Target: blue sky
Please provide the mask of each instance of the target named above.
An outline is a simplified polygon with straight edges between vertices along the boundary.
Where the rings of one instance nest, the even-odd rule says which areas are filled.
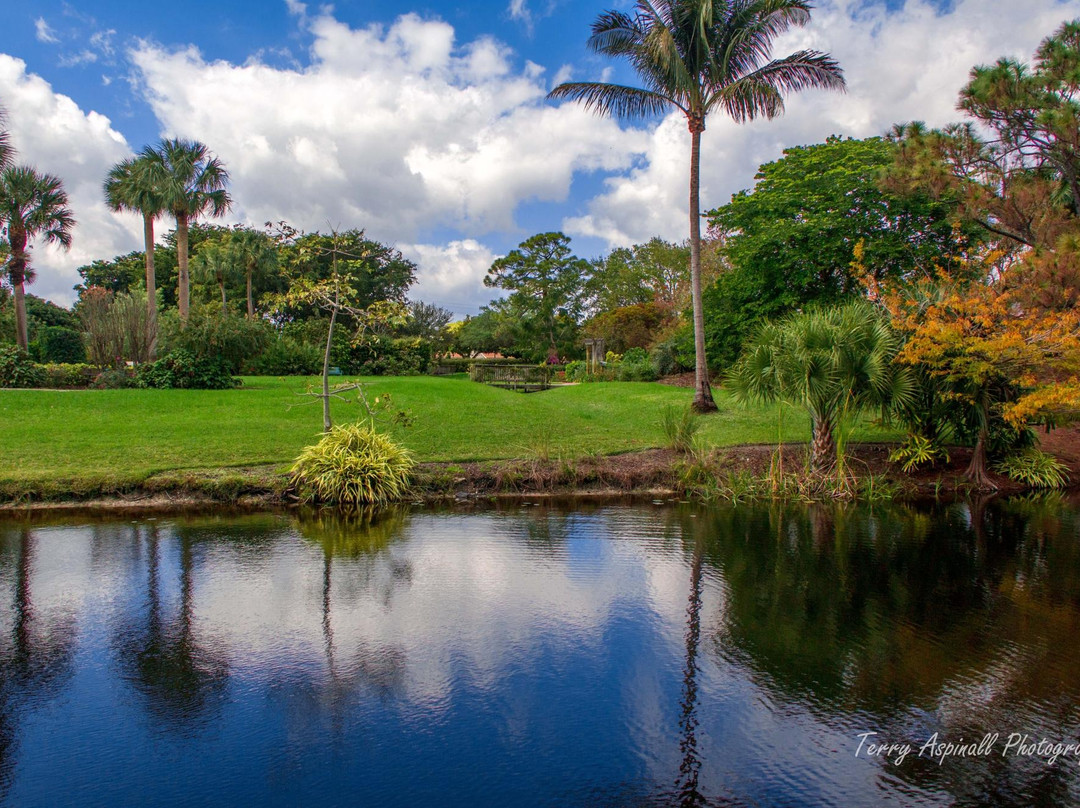
[[[65,179],[80,223],[70,254],[42,248],[34,257],[40,275],[32,292],[70,303],[78,265],[140,247],[139,221],[107,213],[100,199],[100,183],[110,164],[164,135],[197,138],[210,146],[231,168],[236,206],[229,221],[288,220],[306,229],[357,225],[379,240],[394,244],[421,267],[415,296],[469,315],[492,296],[480,281],[492,260],[535,232],[562,229],[573,237],[577,253],[588,257],[656,235],[680,240],[686,233],[686,125],[674,116],[631,126],[595,118],[570,104],[561,108],[544,102],[545,91],[564,78],[630,80],[622,68],[587,53],[584,45],[592,18],[615,3],[524,0],[398,4],[348,0],[329,6],[285,0],[148,5],[130,0],[5,0],[0,9],[0,95],[20,157]],[[1064,20],[1080,16],[1080,0],[953,0],[821,0],[810,25],[777,43],[776,55],[807,46],[834,53],[848,74],[848,94],[809,93],[790,100],[785,118],[741,127],[713,118],[703,140],[703,202],[715,207],[752,182],[755,168],[790,146],[821,141],[831,133],[861,137],[879,134],[895,122],[919,118],[937,126],[955,118],[955,96],[972,65],[1008,55],[1027,59],[1039,41]]]

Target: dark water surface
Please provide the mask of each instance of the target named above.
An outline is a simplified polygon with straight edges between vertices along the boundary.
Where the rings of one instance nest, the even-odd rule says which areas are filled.
[[[372,523],[278,515],[0,524],[0,804],[16,806],[255,805],[621,806],[698,805],[1080,805],[1080,756],[1073,747],[1051,765],[1039,742],[1080,745],[1080,510],[1061,500],[968,506],[904,507],[534,507],[466,512],[396,511]],[[866,742],[909,744],[910,754],[868,755]],[[938,743],[984,743],[964,756],[924,745],[936,735]]]

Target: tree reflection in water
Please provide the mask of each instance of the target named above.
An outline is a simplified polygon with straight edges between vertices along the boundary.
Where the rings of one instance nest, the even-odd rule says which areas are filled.
[[[229,676],[229,662],[221,645],[201,636],[196,629],[195,604],[196,545],[198,532],[179,527],[171,533],[175,540],[164,543],[166,549],[178,552],[178,606],[173,610],[169,609],[162,579],[162,541],[155,523],[132,527],[146,559],[146,585],[145,608],[138,623],[120,626],[117,644],[119,662],[127,678],[146,699],[149,714],[157,718],[161,728],[176,732],[191,731],[214,719],[219,712]]]
[[[408,561],[395,561],[387,552],[392,543],[405,535],[409,512],[406,508],[393,507],[380,509],[369,508],[347,513],[327,509],[302,511],[296,521],[297,530],[305,539],[318,545],[323,553],[322,594],[322,627],[327,674],[326,688],[315,698],[314,705],[329,712],[334,739],[343,740],[344,711],[354,693],[364,686],[383,697],[399,694],[403,687],[406,663],[405,651],[400,647],[357,640],[355,652],[344,665],[339,662],[333,622],[333,597],[334,559],[342,560],[353,583],[360,582],[363,589],[382,584],[378,599],[389,608],[396,588],[411,583],[412,567]],[[379,563],[386,561],[389,566],[389,581],[382,581],[375,574]]]
[[[1020,732],[1070,743],[1080,735],[1080,670],[1075,663],[1075,646],[1080,624],[1080,530],[1075,513],[1052,500],[943,505],[933,512],[900,506],[877,508],[830,506],[712,509],[708,514],[706,563],[723,572],[726,595],[721,629],[706,645],[720,662],[745,666],[777,702],[805,709],[849,735],[870,729],[884,741],[924,742],[935,730],[944,739],[978,739],[988,732]],[[1066,804],[1076,771],[1029,758],[953,759],[943,765],[913,757],[889,772],[918,787],[943,790],[964,804]],[[693,583],[687,638],[688,674],[695,616]],[[688,536],[698,520],[680,519]],[[684,735],[693,727],[683,718]]]
[[[0,801],[10,788],[17,737],[17,718],[26,712],[24,702],[30,698],[40,704],[59,695],[71,673],[75,641],[75,618],[73,614],[39,605],[34,597],[36,540],[33,529],[25,525],[0,531],[0,583],[11,592],[11,609],[3,619],[11,624],[0,638]]]

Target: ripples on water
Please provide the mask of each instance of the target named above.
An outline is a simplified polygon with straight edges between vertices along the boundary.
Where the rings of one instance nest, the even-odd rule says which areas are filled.
[[[404,510],[360,520],[272,515],[103,522],[0,522],[0,720],[0,802],[12,805],[635,805],[1067,805],[1080,803],[1080,760],[1000,755],[1010,732],[1067,743],[1080,741],[1080,543],[1076,507],[1055,500],[986,506],[854,508],[533,507],[463,513]],[[992,755],[932,761],[916,753],[936,731],[942,741],[977,741],[992,731],[1001,735]],[[901,764],[856,755],[860,732],[916,748]]]

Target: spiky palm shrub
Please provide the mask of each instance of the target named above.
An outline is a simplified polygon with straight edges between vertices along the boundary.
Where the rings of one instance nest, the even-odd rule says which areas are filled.
[[[305,448],[291,470],[292,485],[302,502],[340,505],[351,508],[367,505],[380,505],[402,499],[407,490],[414,460],[408,451],[364,423],[334,426],[317,444]]]
[[[837,431],[846,418],[875,407],[885,410],[910,398],[913,388],[909,370],[893,363],[901,342],[878,311],[868,303],[860,300],[837,306],[807,310],[763,325],[728,375],[728,385],[739,401],[769,403],[784,401],[804,407],[812,418],[811,471],[827,472],[838,458]]]

